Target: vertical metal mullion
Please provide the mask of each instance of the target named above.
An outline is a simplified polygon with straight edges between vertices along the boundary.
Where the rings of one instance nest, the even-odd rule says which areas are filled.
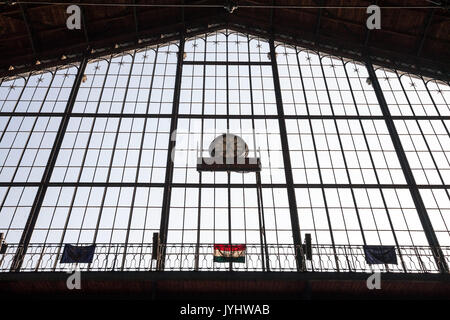
[[[344,148],[343,147],[342,140],[340,135],[336,118],[333,119],[335,126],[337,135],[346,172],[349,185],[351,183],[351,179],[346,157],[345,156]],[[361,233],[362,238],[364,244],[366,244],[366,240],[360,217],[355,195],[353,188],[349,188],[351,192],[353,203],[355,207],[357,218]],[[333,117],[336,117],[334,110],[331,99],[327,82],[324,71],[324,68],[322,63],[322,59],[319,57],[322,72],[324,79],[325,86],[329,100],[332,113]],[[351,94],[354,101],[354,95],[352,89],[351,91],[350,83],[346,69],[343,62],[343,68],[345,72],[346,77],[349,84]],[[338,87],[342,100],[342,92],[338,83]],[[334,70],[334,74],[337,80],[336,72]],[[356,101],[355,103],[355,109],[357,109]],[[346,229],[347,237],[349,236]],[[353,142],[353,136],[352,139]]]
[[[108,183],[110,179],[113,164],[118,141],[119,139],[121,124],[123,119],[122,115],[123,115],[126,102],[126,99],[130,83],[131,76],[132,74],[136,50],[134,50],[131,61],[130,65],[130,69],[128,75],[127,83],[125,89],[122,105],[115,138],[113,146],[112,151],[106,182]],[[122,186],[119,186],[119,191],[117,200],[115,208],[115,212],[114,217],[112,223],[111,232],[109,240],[109,245],[111,245],[114,232],[114,228],[118,210],[118,204],[119,204],[123,188]],[[117,83],[120,75],[121,69],[123,62],[123,57],[122,55],[120,65],[115,83],[114,92],[117,88]],[[117,248],[112,269],[113,271],[119,254],[120,245],[117,245]],[[101,210],[103,210],[107,192],[108,188],[106,186],[103,196],[102,201]],[[95,241],[99,227],[101,219],[101,214],[99,214],[95,234]],[[123,257],[126,255],[126,250],[127,248],[125,244],[123,252]],[[123,264],[120,267],[121,271],[123,271]],[[123,183],[123,175],[122,173],[121,183]],[[111,57],[111,62],[112,64],[113,57]],[[127,149],[127,155],[128,153],[128,147]],[[133,188],[137,188],[134,185]],[[122,261],[122,263],[124,262],[124,258]],[[129,144],[128,141],[127,148]],[[131,203],[130,207],[133,205]],[[131,138],[131,131],[130,136]]]
[[[444,180],[431,150],[428,142],[426,139],[425,135],[423,132],[422,128],[418,119],[413,120],[417,123],[416,124],[419,129],[421,135],[432,160],[433,164],[435,167],[442,184],[445,184]],[[414,117],[416,116],[415,112],[411,104],[410,99],[408,96],[401,80],[401,78],[397,71],[395,71],[395,73],[400,84],[402,90],[409,106],[412,112]],[[411,135],[408,129],[408,135]],[[417,151],[415,145],[414,146],[415,151]],[[406,119],[402,119],[403,123]],[[422,163],[419,158],[419,162],[422,164]],[[423,109],[423,105],[421,101],[421,103]],[[445,122],[444,124],[444,129],[445,127]],[[416,94],[418,94],[416,90]],[[430,124],[432,127],[431,123],[430,121]],[[427,181],[428,183],[428,178]]]
[[[448,136],[449,135],[450,137],[450,133],[445,122],[442,118],[442,116],[432,96],[427,84],[423,78],[422,76],[421,79],[423,82],[431,101],[432,101],[433,105],[434,106],[439,117],[441,118],[440,121],[442,124]],[[448,190],[449,189],[444,189],[446,193],[448,198],[450,199],[450,194]],[[445,152],[444,148],[442,146],[440,142],[440,145],[442,149],[443,152]],[[431,125],[433,128],[433,132],[435,132],[434,127],[435,126]],[[438,173],[439,171],[439,170],[437,166],[436,166]],[[443,183],[444,185],[444,181],[442,181]]]
[[[174,167],[172,156],[175,150],[176,143],[174,133],[176,134],[178,117],[180,95],[182,74],[184,49],[185,41],[184,31],[180,33],[180,40],[177,61],[177,67],[176,71],[174,91],[171,122],[170,131],[171,135],[168,146],[168,152],[166,164],[166,173],[164,185],[163,201],[160,228],[160,240],[162,245],[160,259],[158,262],[157,270],[164,270],[165,261],[167,238],[170,206],[172,186],[171,187]]]
[[[258,209],[260,242],[261,249],[262,267],[263,272],[270,271],[270,267],[268,249],[266,237],[265,224],[264,213],[264,209],[262,199],[261,177],[260,172],[255,173],[256,177],[257,189],[256,188],[257,194],[257,199]]]
[[[31,78],[32,74],[30,73],[24,83],[23,89],[18,97],[14,107],[11,113],[11,117],[10,115],[6,124],[5,123],[5,128],[0,136],[0,142],[2,141],[4,136],[11,121],[11,120],[14,116],[14,114],[17,108],[23,94],[28,84],[29,79]]]
[[[348,168],[347,161],[345,156],[341,137],[339,131],[337,121],[335,115],[331,97],[330,95],[322,61],[322,58],[319,54],[319,61],[322,74],[328,99],[332,113],[333,117],[334,117],[333,121],[336,129],[336,134],[338,139],[345,168],[348,181],[351,185],[351,179],[350,174]],[[333,239],[333,249],[335,257],[337,270],[340,270],[339,263],[340,261],[337,254],[336,249],[335,241]],[[364,245],[366,241],[364,233],[361,222],[359,218],[359,212],[356,208],[357,213],[358,221]],[[350,188],[351,193],[353,202],[357,209],[356,200],[353,188]],[[327,142],[328,152],[330,155],[330,149],[328,143],[327,133],[325,133],[325,138]],[[327,202],[326,195],[324,191],[324,200],[327,208],[328,207]],[[329,220],[329,225],[332,232],[332,227],[331,220]],[[328,208],[327,210],[327,218],[329,219]],[[348,234],[346,229],[347,241],[348,239]],[[325,120],[321,120],[323,125]],[[339,192],[337,191],[339,198]],[[331,162],[333,160],[330,158]],[[332,168],[334,168],[332,163]],[[324,128],[325,131],[325,125]]]
[[[336,118],[333,119],[334,125],[336,128],[336,134],[339,142],[339,146],[341,150],[342,158],[344,161],[345,170],[347,174],[348,183],[352,184],[351,183],[350,173],[348,169],[347,160],[344,153],[344,149],[342,143],[341,135],[339,134],[339,130]],[[334,117],[336,116],[334,112],[333,103],[332,103],[327,81],[323,67],[322,58],[319,54],[320,69],[322,70],[322,74],[329,103],[330,103],[331,112]],[[358,222],[364,244],[366,244],[366,239],[359,215],[359,212],[357,208],[355,194],[353,188],[349,188],[352,195],[353,205],[354,203],[358,219]],[[334,247],[337,270],[339,270],[339,259],[336,252],[336,250]],[[328,153],[330,153],[330,149],[328,143],[328,138],[325,138],[327,141]],[[346,229],[347,241],[348,239],[348,234]],[[325,193],[324,195],[325,204],[326,202]],[[340,197],[339,192],[338,193],[338,197]],[[330,224],[330,228],[332,228],[331,223]],[[334,76],[336,73],[334,70]],[[332,163],[334,161],[330,159]],[[326,132],[324,136],[326,137]],[[379,237],[379,233],[377,232],[377,233]],[[335,243],[333,245],[335,248]]]
[[[256,191],[257,195],[258,211],[259,222],[261,251],[262,265],[263,271],[270,271],[270,263],[268,251],[266,233],[265,226],[263,196],[261,185],[261,179],[260,172],[255,172],[257,188]],[[251,105],[251,116],[252,130],[254,150],[254,154],[255,158],[257,157],[256,148],[256,133],[254,113],[253,91],[251,73],[251,67],[250,63],[248,64],[249,80],[250,99]],[[247,39],[248,61],[251,62],[251,55],[250,40],[247,34]],[[244,204],[245,207],[245,201]]]
[[[11,183],[12,182],[14,181],[21,163],[25,154],[27,148],[32,135],[36,125],[39,119],[39,116],[36,116],[36,118],[31,129],[30,128],[30,133],[28,137],[20,157],[17,163],[17,166],[11,179]],[[41,107],[40,105],[39,111],[41,111],[45,101],[47,98],[49,92],[52,85],[58,69],[56,69],[52,74],[52,78],[48,86],[44,97],[42,100]],[[38,150],[33,160],[32,167],[33,167],[42,143],[45,133],[41,139],[38,149]],[[50,115],[45,128],[45,132],[47,132],[48,126],[50,122],[52,117]],[[32,100],[38,88],[36,85],[36,89],[33,93],[33,97],[31,98]],[[27,179],[27,181],[31,173],[32,169],[30,169],[30,173],[28,174]],[[7,159],[8,158],[5,158],[5,164]],[[27,109],[28,111],[29,106],[29,104]],[[19,98],[18,103],[20,100]],[[31,105],[31,100],[30,103]],[[26,118],[25,116],[24,119]],[[20,126],[19,129],[20,131]]]
[[[226,43],[225,41],[226,49],[226,105],[226,109],[227,135],[229,132],[230,127],[229,122],[229,94],[229,63],[228,65],[229,59],[229,31],[227,28],[226,33]],[[227,188],[228,220],[228,243],[231,247],[232,243],[232,236],[231,227],[232,223],[231,214],[231,190],[230,186],[231,180],[231,174],[229,170],[227,173]],[[232,271],[233,269],[232,261],[230,259],[229,266],[229,271]]]
[[[301,239],[298,215],[297,210],[297,204],[295,192],[293,185],[294,185],[287,137],[287,133],[284,115],[280,83],[275,51],[274,41],[273,38],[269,40],[270,50],[270,56],[274,85],[276,102],[277,106],[278,120],[281,141],[285,176],[288,198],[291,224],[295,256],[297,267],[297,271],[302,271],[303,259],[301,248]]]
[[[100,97],[95,111],[95,115],[92,123],[88,140],[86,146],[86,151],[84,154],[79,174],[77,179],[77,183],[81,183],[80,182],[81,177],[89,149],[90,142],[94,131],[92,130],[95,128],[95,124],[98,118],[98,112],[100,105],[101,97],[102,97],[106,81],[111,63],[108,63],[99,96]],[[62,234],[60,238],[60,244],[59,244],[57,256],[59,256],[64,239],[67,229],[68,224],[70,219],[74,204],[76,195],[80,186],[76,185],[74,190],[65,223]],[[97,166],[100,155],[104,137],[105,133],[103,131],[102,141],[100,147],[99,154],[97,157],[96,167]],[[104,187],[102,198],[106,193],[107,187]],[[94,78],[97,74],[98,61],[97,66],[93,76]],[[88,99],[92,90],[92,85],[89,89]],[[95,241],[97,232],[97,228],[94,234],[94,243]],[[90,187],[89,194],[89,198],[91,194],[92,187]],[[54,269],[55,269],[57,264],[57,260],[55,260]],[[90,270],[91,266],[90,264],[87,269]],[[81,125],[82,118],[80,121],[80,127]],[[60,192],[62,192],[62,187]],[[80,232],[81,235],[81,229]]]
[[[371,61],[367,58],[366,63],[366,67],[379,104],[384,117],[385,121],[387,127],[398,158],[410,191],[420,220],[426,237],[430,246],[436,263],[441,273],[448,273],[449,271],[448,266],[445,260],[437,238],[435,234],[425,206],[416,183],[408,161],[389,109]]]
[[[394,228],[392,221],[386,201],[382,188],[380,186],[379,190],[387,216],[392,233],[400,258],[404,272],[407,272],[407,270],[403,257]],[[381,185],[380,181],[373,157],[367,138],[363,124],[361,119],[358,119],[363,135],[365,143],[374,172],[376,179],[378,185]],[[342,58],[340,59],[343,63],[345,74],[347,79],[351,94],[353,102],[355,106],[356,112],[358,116],[360,115],[356,100],[353,91],[349,76],[346,67],[346,62],[345,64]],[[360,220],[359,214],[359,210],[357,206],[355,200],[355,208],[357,211],[357,216]]]
[[[159,47],[158,45],[155,51],[155,57],[153,62],[153,66],[150,84],[148,99],[147,101],[146,114],[147,115],[149,114],[150,104],[153,87],[155,73]],[[135,183],[138,183],[138,181],[140,166],[145,137],[146,135],[147,125],[150,120],[149,118],[144,118],[144,124],[141,143],[140,147],[137,172],[136,173]],[[139,265],[138,269],[140,269],[141,264],[142,260],[144,261],[144,268],[145,266],[145,259],[143,259],[143,255],[144,242],[146,230],[146,225],[148,212],[146,210],[143,227],[142,240],[140,255]],[[148,206],[149,199],[151,194],[151,186],[149,189],[146,205]],[[157,131],[158,133],[160,119],[158,117],[157,126]],[[153,152],[152,165],[153,165],[155,157],[155,152]],[[151,260],[150,265],[150,271],[152,268],[153,260]],[[131,226],[131,220],[130,220],[127,231]],[[143,69],[146,63],[146,59],[144,59],[144,64]],[[152,173],[151,173],[149,182],[151,182]],[[154,148],[156,148],[156,137],[155,142]],[[142,76],[142,70],[141,75]],[[128,234],[127,237],[128,240]]]
[[[97,239],[99,229],[105,202],[108,189],[108,183],[110,179],[112,167],[113,163],[119,135],[120,134],[120,130],[125,103],[126,97],[128,90],[135,57],[135,53],[134,51],[130,65],[130,70],[128,74],[128,78],[123,100],[120,114],[115,136],[108,168],[108,172],[105,181],[105,188],[102,197],[99,214],[97,220],[96,228],[95,229],[93,242],[95,243]],[[110,239],[108,245],[111,246],[111,241],[114,230],[114,226],[117,213],[117,207],[120,200],[120,196],[122,191],[122,186],[119,186],[119,192],[116,205],[115,212],[112,224],[111,231]],[[117,247],[112,268],[114,270],[117,259],[118,252],[120,248],[117,245]],[[117,88],[117,84],[120,73],[121,67],[119,67],[116,80],[114,86],[114,92]],[[104,89],[104,86],[108,77],[108,73],[106,73],[102,90]],[[114,55],[111,55],[109,64],[110,66],[113,62]],[[106,126],[103,135],[103,139],[106,132]],[[123,55],[120,62],[123,63]],[[97,111],[98,113],[99,103],[97,107]],[[109,72],[109,65],[108,69]]]
[[[427,84],[423,78],[422,76],[421,78],[422,80],[429,96],[431,101],[432,101],[433,105],[435,108],[439,118],[439,120],[442,124],[448,136],[449,135],[450,137],[450,133],[448,128],[443,118],[444,118],[441,114],[432,96]],[[435,132],[433,125],[433,131]],[[441,147],[443,150],[442,146]]]
[[[37,115],[36,118],[31,129],[30,128],[30,133],[28,137],[19,160],[18,160],[16,169],[15,169],[11,179],[11,183],[13,184],[17,173],[28,145],[39,117]],[[0,204],[0,211],[2,210],[7,199],[10,191],[13,186],[9,186]],[[6,133],[8,127],[11,119],[12,119],[12,115],[8,120],[7,124],[2,134],[2,138],[4,133]],[[22,120],[18,130],[20,130],[20,128],[26,116],[24,116]],[[49,119],[47,123],[45,132],[47,128],[50,121],[50,116]],[[27,181],[31,173],[32,169],[30,169],[30,171],[27,177]],[[21,194],[20,198],[22,197],[24,190],[25,192],[25,187],[24,187]],[[40,150],[40,145],[42,144],[43,138],[42,136],[42,138],[39,147]],[[10,151],[12,150],[12,144],[11,147],[8,152],[8,156]],[[5,166],[5,164],[4,164],[1,166],[2,170]],[[33,161],[33,165],[36,158],[37,156],[37,152],[35,158]],[[6,163],[7,158],[6,156],[5,159],[5,163]],[[11,219],[10,224],[11,225],[13,219]],[[14,216],[17,209],[18,208],[15,209]],[[10,226],[8,226],[8,231],[10,227]],[[15,139],[14,139],[13,144],[15,140]]]
[[[436,169],[436,171],[443,186],[445,183],[439,168],[437,164],[434,156],[420,124],[419,120],[417,118],[414,120],[419,130],[432,161],[432,162]],[[416,116],[416,114],[407,93],[401,80],[401,77],[395,69],[395,73],[400,84],[400,86],[403,92],[414,117]],[[429,96],[433,103],[440,117],[439,111],[435,105],[430,93]],[[449,193],[447,189],[444,189],[446,193],[448,198],[450,199]],[[422,162],[419,158],[419,161],[423,169]],[[432,128],[433,126],[430,120],[428,120]],[[443,121],[442,123],[445,129],[446,127]],[[417,151],[415,146],[413,142],[415,152]],[[409,129],[406,130],[410,136]],[[433,127],[433,131],[436,135],[436,133]],[[405,122],[406,118],[401,121]],[[434,197],[434,194],[431,189],[431,191]],[[421,103],[423,109],[423,104],[421,101]],[[418,94],[417,90],[414,91]],[[424,84],[426,88],[426,83],[424,83]],[[448,135],[448,130],[446,130],[446,131]],[[441,257],[444,258],[443,254]],[[424,79],[420,78],[422,81]],[[428,182],[428,177],[427,180]]]
[[[324,202],[324,204],[331,241],[331,245],[333,249],[333,254],[335,258],[337,270],[339,272],[339,268],[338,261],[335,246],[333,231],[331,226],[331,222],[329,214],[329,208],[328,210],[327,200],[324,188],[322,173],[320,165],[319,160],[314,132],[312,122],[312,120],[309,109],[308,101],[305,88],[304,81],[301,68],[300,63],[298,56],[298,52],[296,50],[296,56],[297,64],[299,71],[303,94],[304,96],[308,118],[308,122],[311,134],[316,162],[321,187],[320,187],[322,195]],[[317,230],[314,223],[314,231],[317,238]],[[311,203],[311,196],[308,188],[308,194]],[[300,130],[297,123],[298,132]],[[320,248],[318,246],[318,252],[320,252]],[[321,265],[323,263],[319,260]],[[311,208],[311,209],[313,213],[313,208]],[[310,68],[311,70],[311,63]]]
[[[135,186],[133,190],[128,222],[124,247],[124,253],[122,261],[122,265],[121,269],[123,272],[125,266],[127,249],[129,242],[129,238],[134,207],[136,196],[137,190],[137,186]],[[144,142],[145,134],[147,126],[148,120],[144,118],[144,121],[141,138],[136,171],[134,182],[136,184],[138,183],[138,180]],[[133,73],[134,61],[137,51],[135,50],[129,76],[127,87],[129,86],[130,79]],[[140,76],[139,83],[139,88],[141,88],[141,83],[145,64],[143,64]],[[153,84],[154,76],[154,70],[153,72],[150,84],[149,101]],[[129,140],[133,132],[132,128],[134,123],[135,118],[133,118]],[[155,70],[156,60],[157,54],[155,54],[155,62],[153,66]],[[148,102],[146,111],[148,114],[148,109],[150,102]],[[128,143],[127,152],[127,157],[129,150],[129,141]],[[145,224],[143,227],[143,235],[145,232]],[[124,105],[126,100],[126,95],[125,94]],[[151,191],[149,187],[149,196]],[[139,267],[140,265],[140,260],[139,259]],[[138,257],[140,259],[143,257]],[[159,125],[159,119],[158,122]],[[157,129],[158,132],[158,126]],[[142,247],[141,250],[142,253]]]
[[[110,164],[106,181],[108,182],[110,179],[114,158],[114,154],[116,150],[119,137],[120,133],[120,129],[123,117],[120,116],[112,152]],[[136,50],[134,50],[131,61],[130,65],[130,69],[128,75],[127,83],[125,89],[121,111],[121,115],[123,115],[128,91],[133,70],[133,67],[136,54]],[[114,231],[115,220],[117,215],[118,209],[118,205],[120,201],[120,196],[122,192],[122,187],[118,187],[120,188],[117,201],[117,205],[115,209],[115,213],[109,243],[111,246],[111,242]],[[127,248],[126,243],[124,246],[122,264],[120,268],[123,271],[125,259]],[[130,137],[128,138],[127,151],[127,156],[125,157],[125,161],[124,168],[123,172],[125,171],[126,161],[128,154],[129,139],[130,139],[132,132],[132,124],[131,127]],[[131,205],[130,206],[130,217],[131,215],[131,209],[133,205],[136,186],[134,186]],[[119,78],[121,68],[118,69],[117,79]],[[116,90],[117,86],[117,80],[116,81],[114,91]],[[123,183],[123,173],[122,174],[121,182]],[[107,189],[106,187],[104,195],[106,196]],[[119,253],[117,251],[116,260]],[[99,229],[97,227],[96,231]],[[123,62],[123,56],[122,59]],[[112,58],[111,61],[112,64]]]
[[[63,118],[60,124],[44,173],[29,215],[16,252],[11,265],[11,271],[17,271],[20,269],[30,241],[38,216],[42,204],[45,196],[56,161],[70,118],[78,91],[84,74],[87,63],[87,58],[84,56],[81,61],[66,107]]]
[[[70,218],[78,189],[79,188],[78,184],[79,184],[82,176],[83,170],[85,166],[88,152],[89,152],[89,147],[93,135],[96,122],[98,118],[94,117],[91,125],[88,140],[87,140],[85,152],[84,151],[82,162],[80,166],[80,170],[78,174],[77,181],[77,185],[75,186],[68,215],[67,216],[66,222],[61,239],[61,243],[58,249],[58,251],[61,249],[62,245]],[[78,236],[77,245],[79,242],[83,225],[91,195],[94,186],[90,186],[89,188],[88,198],[86,203],[86,207],[84,212],[79,234]],[[77,133],[77,138],[80,131],[81,125],[83,118],[81,118]],[[101,90],[101,94],[103,93],[104,85],[107,77],[107,73],[106,73],[102,89]],[[98,160],[100,156],[101,151],[100,149],[97,158],[97,163],[98,165]],[[97,106],[97,110],[100,103],[100,99]],[[94,79],[97,73],[94,72]],[[108,71],[110,65],[108,63]],[[61,188],[61,193],[63,188]],[[104,190],[106,191],[106,187]],[[56,266],[56,260],[55,263]]]
[[[417,118],[413,121],[415,121],[418,128],[425,144],[432,161],[440,180],[442,185],[446,184],[445,183],[440,170],[427,140],[420,124],[419,120]],[[401,77],[396,70],[395,72],[406,99],[410,107],[414,117],[417,117],[413,108],[407,93],[401,80]],[[431,99],[436,110],[439,116],[441,116],[439,111],[435,105],[430,93],[430,99]],[[434,134],[437,135],[431,122],[431,120],[428,120],[430,125],[433,129]],[[447,134],[449,133],[446,127],[445,122],[442,121],[443,126],[446,130]],[[450,195],[447,189],[444,189],[449,199],[450,201]],[[423,169],[422,162],[419,158],[419,161]],[[406,130],[410,136],[409,129]],[[402,119],[403,123],[407,119]],[[417,152],[415,145],[414,146],[415,151]],[[441,144],[440,145],[443,151],[444,151]],[[423,109],[423,104],[421,101],[421,103]],[[414,91],[418,94],[417,90]],[[424,83],[424,84],[426,88],[426,83]],[[421,78],[422,82],[424,80]],[[428,182],[428,177],[427,180]]]
[[[183,204],[182,227],[181,235],[180,254],[180,272],[183,268],[183,252],[185,245],[184,241],[185,237],[186,208],[186,195],[188,194],[187,190],[191,188],[185,187],[183,189]],[[189,170],[188,166],[189,160],[190,144],[191,136],[190,136],[193,119],[187,117],[188,125],[188,131],[186,145],[187,143],[186,154],[186,169],[184,177],[184,181],[187,182],[188,180],[188,176]],[[193,94],[193,89],[195,74],[195,64],[192,67],[192,75],[190,78],[190,102],[192,108]],[[197,44],[193,48],[193,59],[194,61],[197,52],[196,48]],[[194,254],[194,269],[196,266],[196,259]],[[192,109],[190,109],[189,116],[191,113]],[[187,252],[184,256],[188,256]],[[183,77],[180,81],[183,82]],[[194,40],[196,43],[197,39]],[[187,251],[189,252],[189,247]]]
[[[197,229],[197,235],[194,261],[195,259],[195,265],[194,270],[198,271],[199,267],[200,241],[201,231],[200,233],[201,223],[201,212],[202,190],[202,185],[201,187],[202,179],[202,172],[198,170],[199,176],[198,199],[198,206]],[[202,101],[202,111],[200,139],[200,157],[204,156],[203,155],[203,138],[204,124],[204,120],[205,96],[206,72],[206,63],[203,64]],[[204,43],[205,47],[204,48],[204,62],[206,62],[207,40],[207,34],[205,34]]]
[[[122,118],[123,110],[123,105],[122,108],[117,127],[116,136],[114,137],[114,141],[113,146],[111,150],[111,157],[109,163],[107,176],[105,180],[105,191],[103,195],[100,207],[100,211],[94,235],[94,243],[96,240],[99,226],[102,213],[104,207],[104,203],[108,187],[108,183],[110,175],[111,168],[114,156],[114,152],[116,147],[117,137],[120,131],[120,127]],[[99,97],[99,101],[97,105],[96,114],[96,118],[99,117],[98,112],[100,107],[100,103],[107,80],[109,76],[109,69],[112,63],[114,57],[112,54],[109,58],[108,65],[103,82]],[[107,131],[106,129],[110,118],[107,117],[105,128],[103,131],[102,140],[100,146],[100,152],[103,147],[103,142]],[[114,87],[115,91],[117,84],[117,78]],[[96,170],[98,165],[98,159],[97,157]],[[118,72],[117,77],[120,76]],[[120,73],[120,67],[118,71]]]

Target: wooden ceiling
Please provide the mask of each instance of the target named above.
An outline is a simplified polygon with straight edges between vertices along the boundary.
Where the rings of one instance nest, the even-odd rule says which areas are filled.
[[[16,73],[27,68],[34,68],[37,60],[41,62],[40,68],[52,63],[59,63],[62,55],[79,59],[80,55],[94,48],[114,49],[117,43],[121,49],[152,41],[161,41],[161,35],[176,35],[180,32],[203,32],[213,26],[217,28],[226,27],[273,37],[284,41],[351,57],[360,56],[368,53],[381,63],[404,65],[414,69],[419,66],[430,74],[436,73],[436,77],[446,80],[450,78],[450,12],[447,0],[375,0],[371,1],[349,0],[217,0],[202,1],[180,0],[80,0],[83,19],[81,30],[68,30],[66,25],[68,1],[30,1],[0,2],[0,75]],[[381,8],[381,29],[369,31],[366,27],[366,7],[376,2]],[[231,14],[223,7],[227,1],[238,6]],[[10,66],[15,66],[13,71],[7,71]],[[335,8],[344,6],[361,8]],[[161,4],[165,6],[143,6]],[[385,8],[394,6],[403,8]],[[300,5],[304,8],[293,8]]]

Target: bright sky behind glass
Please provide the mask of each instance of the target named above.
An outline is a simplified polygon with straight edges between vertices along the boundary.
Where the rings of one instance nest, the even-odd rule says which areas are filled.
[[[151,243],[152,234],[159,231],[169,143],[178,49],[176,42],[90,61],[76,99],[31,241],[35,243]],[[276,43],[277,63],[285,123],[302,239],[309,232],[315,244],[373,244],[428,245],[373,88],[367,81],[368,74],[364,64]],[[231,226],[228,225],[228,179],[226,173],[197,173],[196,162],[199,154],[206,156],[209,143],[218,135],[228,132],[241,136],[248,143],[251,154],[260,157],[262,165],[263,204],[268,244],[292,244],[291,224],[276,98],[268,42],[262,39],[229,31],[220,31],[186,40],[182,74],[170,210],[168,242],[182,244],[199,243],[228,243],[228,227],[232,227],[232,243],[256,244],[260,243],[256,181],[254,173],[230,173]],[[14,184],[0,187],[0,228],[9,243],[18,243],[44,172],[66,105],[77,70],[76,65],[10,79],[3,79],[0,88],[0,182]],[[450,107],[450,90],[449,85],[378,67],[376,72],[415,179],[441,245],[450,245],[449,227],[450,223],[450,154],[449,121]]]

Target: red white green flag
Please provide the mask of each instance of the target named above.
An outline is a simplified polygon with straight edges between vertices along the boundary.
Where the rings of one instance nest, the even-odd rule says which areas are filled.
[[[214,244],[214,262],[222,263],[227,262],[245,263],[245,257],[246,245],[242,244],[238,245],[218,244]]]

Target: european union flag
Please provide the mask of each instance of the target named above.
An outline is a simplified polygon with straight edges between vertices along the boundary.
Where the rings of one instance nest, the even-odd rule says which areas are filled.
[[[88,246],[74,246],[69,244],[65,244],[64,250],[61,259],[60,263],[90,263],[92,262],[95,249],[95,244]]]
[[[396,255],[395,246],[372,246],[364,245],[365,258],[366,262],[370,265],[375,264],[397,264],[397,259]]]

